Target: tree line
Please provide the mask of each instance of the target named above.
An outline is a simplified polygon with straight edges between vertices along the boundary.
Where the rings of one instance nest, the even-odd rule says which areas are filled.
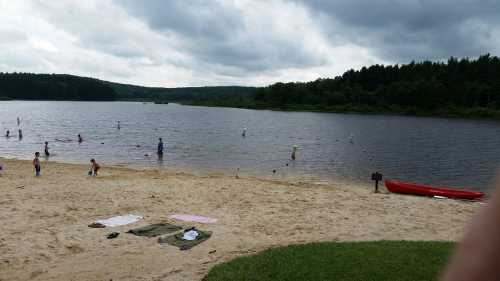
[[[500,108],[500,58],[486,54],[474,60],[451,58],[446,62],[433,62],[429,61],[417,62],[401,65],[375,65],[357,70],[350,70],[335,78],[319,79],[309,82],[276,83],[269,86],[258,89],[252,99],[245,102],[256,108],[305,109],[332,111],[387,112],[418,114],[500,116],[497,112]]]
[[[22,73],[0,73],[0,99],[14,99],[37,100],[73,100],[104,101],[115,100],[117,96],[113,88],[96,79],[62,74],[44,74]]]
[[[0,73],[0,99],[63,100],[131,100],[165,102],[173,101],[188,104],[266,109],[383,113],[484,117],[500,117],[500,61],[498,57],[487,54],[475,59],[459,59],[452,57],[446,61],[438,62],[425,61],[399,65],[374,65],[356,70],[349,70],[339,76],[332,78],[322,78],[308,82],[277,83],[261,88],[231,86],[209,87],[157,88],[122,84],[71,75],[16,73]]]

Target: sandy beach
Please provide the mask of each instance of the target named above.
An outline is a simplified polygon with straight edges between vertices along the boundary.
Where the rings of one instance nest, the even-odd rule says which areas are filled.
[[[0,159],[5,170],[0,178],[0,281],[25,280],[200,280],[215,265],[238,256],[252,254],[274,246],[321,241],[406,240],[438,240],[457,241],[463,233],[464,226],[481,205],[477,203],[432,199],[383,193],[374,194],[370,182],[365,186],[342,182],[323,185],[212,175],[203,176],[154,170],[133,170],[125,168],[104,166],[100,175],[95,178],[86,176],[89,166],[42,162],[42,177],[35,178],[31,162]],[[170,222],[186,227],[193,226],[214,232],[210,239],[188,251],[181,251],[176,247],[158,244],[156,238],[138,237],[124,232],[129,229],[159,222]],[[128,213],[144,215],[144,220],[123,227],[94,229],[86,226],[94,221]],[[195,214],[219,219],[215,224],[186,223],[167,219],[173,213]],[[118,238],[111,240],[105,238],[113,230],[121,233]]]

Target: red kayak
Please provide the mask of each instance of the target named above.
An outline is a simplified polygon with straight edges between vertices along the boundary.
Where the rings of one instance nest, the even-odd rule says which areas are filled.
[[[385,180],[385,184],[387,188],[390,192],[404,194],[418,195],[423,196],[438,196],[456,199],[479,200],[484,196],[484,192],[478,192],[461,190],[449,188],[434,187],[423,185],[414,184],[395,181],[389,180]]]

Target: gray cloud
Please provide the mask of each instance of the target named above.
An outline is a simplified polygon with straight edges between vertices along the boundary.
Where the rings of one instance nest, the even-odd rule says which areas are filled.
[[[279,1],[274,1],[274,5],[267,5],[263,2],[249,2],[246,7],[239,6],[231,1],[170,1],[154,0],[143,2],[128,0],[117,1],[131,14],[147,22],[151,28],[167,34],[173,33],[181,37],[184,43],[181,47],[186,49],[193,55],[202,62],[228,66],[251,72],[293,67],[305,67],[319,65],[325,62],[313,52],[307,49],[299,34],[281,34],[273,29],[273,21],[280,21],[280,10],[270,11],[265,8],[286,8],[287,3]],[[262,12],[261,17],[257,23],[249,12],[253,10],[258,13]],[[261,28],[255,30],[255,25]]]
[[[450,56],[477,56],[488,52],[497,55],[500,51],[500,1],[440,0],[353,0],[349,1],[309,0],[149,0],[142,1],[120,0],[49,1],[0,1],[0,42],[3,58],[0,62],[0,71],[20,71],[76,74],[121,82],[154,86],[265,85],[279,81],[303,81],[338,75],[349,69],[377,63],[405,63],[413,59],[444,59]]]
[[[389,0],[377,1],[363,0],[345,1],[305,0],[300,2],[307,6],[314,18],[318,19],[323,30],[332,38],[338,38],[371,48],[382,57],[388,60],[397,62],[401,61],[405,62],[414,59],[440,59],[452,56],[470,56],[474,57],[487,52],[499,52],[498,43],[492,33],[500,31],[500,1],[442,0]]]

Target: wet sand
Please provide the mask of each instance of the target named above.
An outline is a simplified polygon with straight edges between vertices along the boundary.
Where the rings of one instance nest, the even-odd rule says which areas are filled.
[[[481,205],[477,203],[432,199],[383,193],[374,195],[370,182],[366,186],[344,182],[338,182],[325,185],[246,178],[237,178],[219,175],[207,175],[203,176],[155,170],[134,170],[125,168],[104,166],[100,175],[95,178],[86,176],[89,166],[42,162],[42,176],[36,179],[30,161],[0,159],[5,170],[0,178],[0,280],[76,280],[199,280],[215,265],[238,256],[252,254],[270,247],[318,241],[409,240],[438,240],[455,241],[460,239],[465,224]],[[170,222],[186,227],[195,226],[203,230],[213,231],[213,236],[207,241],[186,252],[171,246],[158,244],[156,238],[139,237],[124,233],[129,229],[159,222]],[[129,213],[144,215],[145,219],[131,225],[113,228],[96,229],[87,227],[92,221]],[[173,221],[167,216],[174,213],[184,213],[218,218],[218,223],[207,225]],[[107,240],[105,235],[114,231],[122,232],[117,239]]]

